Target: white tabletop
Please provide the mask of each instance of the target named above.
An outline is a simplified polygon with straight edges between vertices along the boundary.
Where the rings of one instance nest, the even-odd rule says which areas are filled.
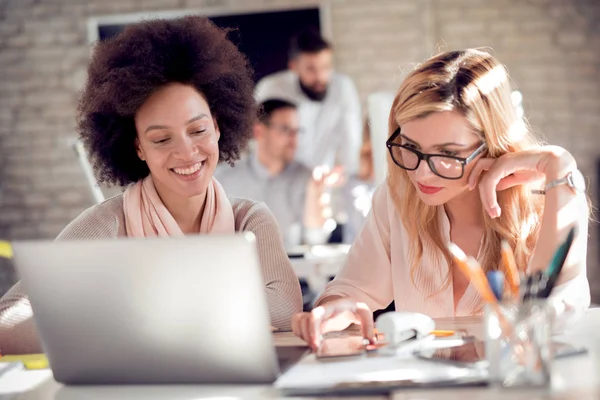
[[[457,399],[464,400],[508,400],[519,399],[528,400],[549,399],[574,400],[600,399],[600,308],[595,308],[587,311],[585,317],[563,335],[557,337],[556,340],[587,347],[590,352],[586,355],[575,356],[568,358],[554,360],[552,367],[552,383],[551,388],[544,390],[539,389],[523,390],[493,388],[470,388],[450,390],[435,390],[401,391],[396,392],[390,397],[394,400],[424,400],[428,399],[443,400]]]
[[[350,246],[343,244],[326,244],[328,245],[300,246],[296,249],[291,249],[290,253],[303,254],[303,258],[290,258],[291,264],[297,276],[307,281],[312,290],[318,293],[322,291],[332,276],[337,274],[345,262]]]
[[[575,399],[579,400],[600,398],[600,323],[600,308],[589,310],[581,321],[557,339],[570,343],[584,345],[589,348],[589,354],[554,361],[553,366],[552,387],[547,390],[517,390],[489,388],[447,389],[425,390],[404,390],[393,393],[391,398],[395,400],[422,400],[431,399],[440,400],[460,398],[461,400],[490,399],[523,399],[530,400],[554,398],[559,399]],[[55,382],[49,370],[33,371],[16,370],[6,373],[0,380],[0,400],[50,399],[54,400],[97,399],[164,399],[191,400],[210,399],[215,400],[260,399],[274,399],[285,398],[278,391],[267,385],[214,386],[202,385],[176,386],[116,386],[94,387],[67,387]],[[435,321],[438,329],[465,328],[477,335],[480,327],[476,318],[459,320],[447,319]],[[276,345],[296,345],[301,343],[289,333],[277,334],[275,339]],[[374,399],[378,399],[386,397],[368,397]]]

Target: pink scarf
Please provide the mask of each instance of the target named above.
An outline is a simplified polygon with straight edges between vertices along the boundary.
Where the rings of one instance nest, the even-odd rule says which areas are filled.
[[[169,237],[184,236],[184,234],[158,195],[152,179],[150,175],[128,187],[124,193],[124,210],[126,226],[127,237]],[[233,209],[221,185],[213,178],[208,185],[203,213],[201,220],[199,233],[204,234],[210,233],[227,234],[235,232]]]

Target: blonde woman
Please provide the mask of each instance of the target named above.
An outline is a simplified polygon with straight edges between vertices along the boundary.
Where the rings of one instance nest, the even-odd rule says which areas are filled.
[[[386,181],[374,194],[372,208],[365,225],[352,246],[345,266],[325,290],[312,312],[294,315],[293,331],[316,348],[321,333],[345,328],[351,323],[361,323],[365,337],[373,339],[372,311],[384,308],[393,300],[397,311],[421,312],[435,318],[480,314],[482,310],[482,301],[476,289],[454,264],[445,246],[450,240],[478,260],[486,270],[497,269],[500,262],[500,244],[502,239],[508,240],[515,253],[519,269],[528,273],[546,268],[556,248],[573,225],[578,225],[578,234],[553,294],[553,303],[563,322],[575,320],[590,304],[590,294],[586,271],[588,205],[581,174],[572,155],[561,147],[544,145],[534,137],[522,119],[518,117],[511,103],[511,90],[506,68],[488,53],[476,50],[445,52],[426,61],[405,79],[395,98],[389,120],[389,173]]]

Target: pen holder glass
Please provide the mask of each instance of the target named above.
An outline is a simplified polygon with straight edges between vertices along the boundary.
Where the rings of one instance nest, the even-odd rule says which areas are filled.
[[[550,385],[552,353],[551,349],[552,315],[547,299],[538,300],[526,300],[520,304],[507,302],[499,303],[497,307],[490,305],[486,305],[484,313],[485,344],[486,358],[489,364],[489,375],[491,383],[498,384],[505,387],[541,387]]]

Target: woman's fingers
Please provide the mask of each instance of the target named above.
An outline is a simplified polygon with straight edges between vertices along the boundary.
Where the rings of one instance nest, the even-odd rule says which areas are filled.
[[[497,159],[485,158],[480,158],[475,164],[473,168],[470,173],[468,180],[468,185],[471,190],[475,187],[478,181],[479,177],[483,171],[489,170],[496,160]]]
[[[487,158],[478,160],[471,172],[468,180],[470,189],[473,189],[479,180],[479,190],[482,203],[484,208],[491,218],[498,218],[501,214],[501,210],[497,202],[497,191],[505,190],[510,187],[530,182],[539,179],[540,175],[536,169],[538,156],[524,152],[522,153],[509,153],[497,159],[493,159]]]
[[[483,158],[478,160],[471,171],[468,180],[469,190],[475,188],[479,179],[479,190],[482,203],[484,208],[491,218],[500,217],[501,211],[497,203],[496,186],[499,181],[493,181],[498,174],[490,175],[490,173],[498,164],[499,159]],[[484,171],[486,172],[483,177],[480,177]]]
[[[312,325],[313,321],[311,316],[310,313],[306,313],[306,314],[302,320],[301,331],[302,329],[302,334],[301,338],[307,342],[311,347],[316,348],[311,345],[314,343],[313,336],[313,329]]]
[[[362,330],[362,334],[364,338],[368,339],[371,344],[375,343],[375,338],[373,317],[373,313],[365,303],[357,303],[355,313],[360,320]]]
[[[332,301],[316,308],[309,313],[302,313],[294,315],[292,322],[292,330],[295,335],[300,337],[308,343],[311,348],[316,349],[320,346],[323,335],[329,331],[336,330],[342,330],[337,328],[344,328],[354,322],[361,324],[363,336],[368,339],[371,343],[375,342],[373,317],[372,312],[365,303],[359,303],[348,300]]]

